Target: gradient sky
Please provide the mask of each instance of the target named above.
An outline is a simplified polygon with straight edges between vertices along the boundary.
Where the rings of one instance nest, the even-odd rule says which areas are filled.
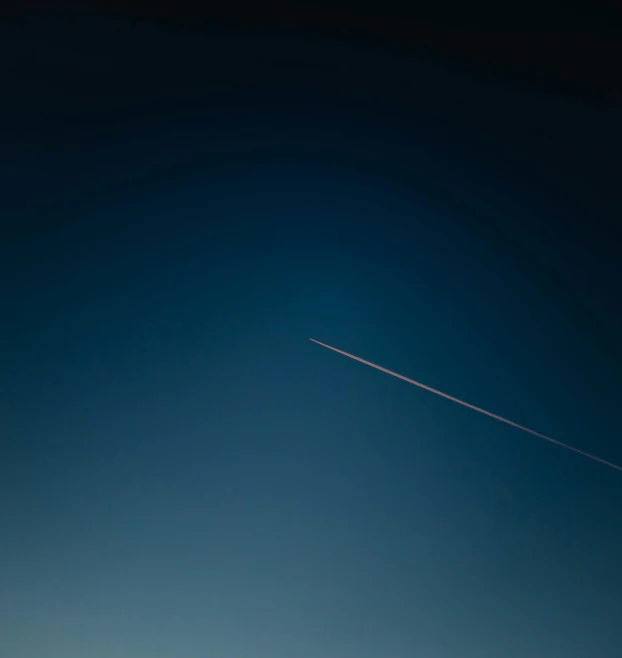
[[[620,474],[308,342],[316,338],[616,463],[622,463],[621,260],[613,237],[622,206],[616,184],[622,129],[619,109],[520,87],[500,78],[480,77],[372,46],[273,33],[186,34],[153,27],[87,21],[36,23],[19,32],[3,27],[0,55],[12,65],[3,106],[2,216],[8,219],[0,252],[3,288],[0,415],[0,654],[20,658],[617,658],[622,646],[622,484]]]

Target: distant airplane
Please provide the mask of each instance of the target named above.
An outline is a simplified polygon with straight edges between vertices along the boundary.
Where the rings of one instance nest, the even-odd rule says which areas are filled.
[[[361,358],[323,343],[312,338],[308,338],[313,342],[336,352],[398,378],[449,400],[519,429],[554,444],[620,471],[622,471],[622,467],[544,435],[500,416],[468,403],[409,378],[372,363]]]

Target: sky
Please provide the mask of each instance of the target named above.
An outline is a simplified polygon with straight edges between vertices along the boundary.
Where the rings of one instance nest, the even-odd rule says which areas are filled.
[[[568,97],[371,44],[278,31],[185,31],[119,21],[36,21],[26,28],[2,27],[1,57],[12,64],[2,110],[2,340],[0,344],[0,648],[13,658],[412,658],[616,658],[622,645],[622,481],[621,474],[309,342],[313,337],[612,462],[622,464],[621,270],[616,221],[622,209],[616,183],[622,135],[619,106]]]

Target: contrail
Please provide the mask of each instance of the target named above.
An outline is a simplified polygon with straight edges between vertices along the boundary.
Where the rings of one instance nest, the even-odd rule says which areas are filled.
[[[398,378],[456,403],[488,416],[519,429],[554,444],[620,471],[622,471],[622,467],[593,455],[568,445],[495,414],[468,403],[409,378],[372,363],[361,358],[323,343],[314,339],[310,338],[311,341],[322,346],[355,360]]]

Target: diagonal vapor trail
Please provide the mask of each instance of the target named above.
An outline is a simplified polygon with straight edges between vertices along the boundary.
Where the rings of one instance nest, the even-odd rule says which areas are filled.
[[[509,420],[471,404],[439,391],[421,383],[341,350],[323,343],[312,338],[309,338],[312,342],[367,365],[421,388],[473,410],[488,416],[554,444],[610,467],[622,472],[622,467],[593,455],[568,445]]]

